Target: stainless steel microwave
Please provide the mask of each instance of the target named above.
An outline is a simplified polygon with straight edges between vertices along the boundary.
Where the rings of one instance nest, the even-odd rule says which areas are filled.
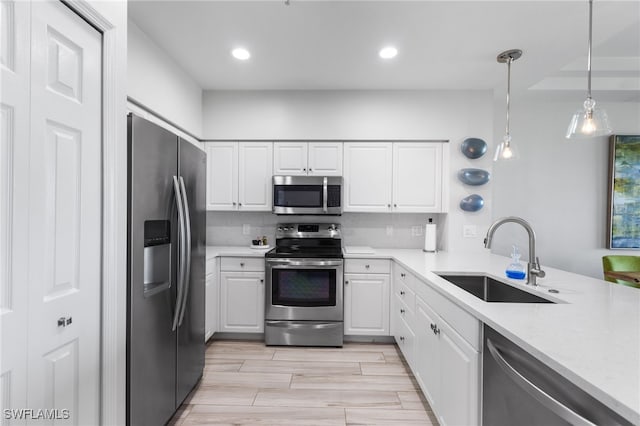
[[[273,213],[281,215],[293,214],[298,215],[342,215],[343,183],[343,178],[338,176],[333,177],[313,176],[273,176]]]

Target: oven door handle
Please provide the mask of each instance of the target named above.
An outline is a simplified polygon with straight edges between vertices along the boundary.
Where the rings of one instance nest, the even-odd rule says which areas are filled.
[[[343,260],[304,260],[282,259],[267,259],[267,265],[283,268],[289,268],[305,266],[318,266],[322,267],[343,266]]]
[[[298,323],[290,321],[277,321],[269,320],[267,325],[280,328],[303,329],[319,329],[332,328],[337,326],[338,322],[318,323],[311,323],[313,324],[305,323]]]

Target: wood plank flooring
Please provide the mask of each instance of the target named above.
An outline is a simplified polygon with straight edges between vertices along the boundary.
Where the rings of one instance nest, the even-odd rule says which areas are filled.
[[[201,381],[168,425],[175,426],[208,425],[438,425],[434,415],[419,390],[418,386],[395,346],[390,344],[374,344],[348,343],[342,348],[267,347],[261,342],[231,341],[211,341],[207,347],[204,374]]]

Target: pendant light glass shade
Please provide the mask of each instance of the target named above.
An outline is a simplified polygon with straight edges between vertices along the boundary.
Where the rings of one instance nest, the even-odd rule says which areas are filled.
[[[587,69],[587,98],[583,104],[583,108],[579,109],[573,116],[566,133],[566,139],[583,139],[608,135],[613,132],[606,113],[604,110],[595,107],[596,103],[592,98],[591,93],[591,66],[592,34],[593,0],[589,0],[589,19],[588,42]]]
[[[517,148],[512,144],[510,132],[510,91],[511,69],[511,63],[521,57],[522,51],[518,49],[513,49],[500,53],[496,59],[500,63],[506,63],[508,68],[507,79],[506,110],[506,119],[505,134],[501,143],[497,146],[493,160],[496,161],[505,161],[514,160],[519,158]]]
[[[595,101],[589,97],[584,103],[583,108],[575,112],[567,129],[566,138],[571,139],[582,139],[608,135],[613,132],[607,115],[606,111],[595,107]]]
[[[507,134],[504,137],[502,142],[498,146],[495,152],[493,160],[496,161],[501,161],[514,160],[519,158],[519,154],[517,149],[511,142],[511,136]]]

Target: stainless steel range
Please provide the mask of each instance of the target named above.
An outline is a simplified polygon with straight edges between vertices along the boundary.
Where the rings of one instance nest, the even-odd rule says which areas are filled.
[[[328,224],[306,223],[304,224],[279,224],[276,231],[276,247],[266,254],[265,329],[265,341],[267,345],[327,346],[343,346],[343,269],[342,236],[339,224]]]

